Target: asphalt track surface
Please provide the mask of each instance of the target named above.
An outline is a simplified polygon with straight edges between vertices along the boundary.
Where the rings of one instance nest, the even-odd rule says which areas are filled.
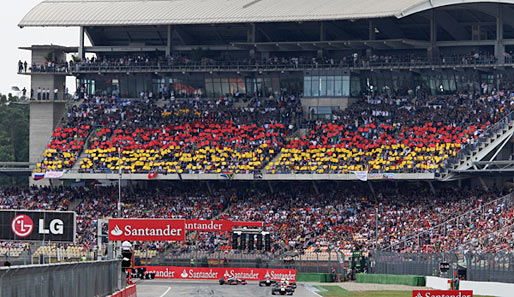
[[[218,281],[181,281],[157,279],[155,280],[146,280],[137,282],[137,297],[196,297],[258,297],[271,296],[271,287],[259,287],[257,282],[250,282],[246,285],[219,285]],[[301,284],[299,284],[293,296],[300,297],[319,297],[319,295],[313,293]]]

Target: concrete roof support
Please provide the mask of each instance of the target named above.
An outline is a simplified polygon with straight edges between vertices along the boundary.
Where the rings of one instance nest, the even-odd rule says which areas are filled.
[[[436,14],[434,10],[431,10],[430,15],[430,46],[427,51],[428,59],[433,61],[437,59],[439,55],[439,51],[437,45],[436,46],[437,40],[437,29]]]
[[[370,19],[368,22],[368,39],[371,40],[375,40],[376,36],[374,24],[373,20]]]
[[[504,55],[505,51],[503,28],[503,20],[504,16],[503,15],[502,4],[497,4],[496,28],[496,39],[494,48],[495,54],[495,56],[499,62],[500,63],[504,63],[505,59]]]
[[[80,59],[84,59],[85,58],[84,43],[84,28],[85,27],[81,26],[79,32],[79,41],[78,54]]]
[[[171,25],[168,25],[167,28],[167,42],[166,51],[165,53],[167,57],[171,56],[172,40],[172,30]]]

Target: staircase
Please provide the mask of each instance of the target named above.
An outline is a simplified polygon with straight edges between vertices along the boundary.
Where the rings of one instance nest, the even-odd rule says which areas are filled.
[[[503,119],[487,129],[478,139],[476,145],[467,145],[460,151],[458,153],[455,159],[451,163],[446,166],[445,170],[441,172],[439,180],[443,181],[447,181],[453,178],[454,174],[450,171],[459,170],[467,170],[474,167],[474,162],[482,161],[488,155],[496,149],[489,161],[493,160],[509,140],[514,134],[514,112],[512,112]]]

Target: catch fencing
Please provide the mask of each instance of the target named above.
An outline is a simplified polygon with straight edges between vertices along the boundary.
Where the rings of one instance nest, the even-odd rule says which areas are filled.
[[[314,252],[304,254],[300,253],[293,253],[282,255],[273,255],[263,252],[252,253],[215,251],[214,252],[202,251],[193,251],[193,252],[163,255],[159,254],[153,257],[145,257],[143,252],[142,257],[135,257],[135,265],[171,266],[186,267],[190,266],[199,267],[222,267],[245,268],[264,268],[287,269],[295,269],[300,273],[331,273],[332,269],[340,270],[343,255],[337,251],[316,253]]]
[[[483,254],[477,254],[469,253],[464,255],[455,253],[400,253],[379,251],[371,256],[370,269],[371,273],[387,274],[436,276],[447,277],[452,277],[456,271],[458,275],[464,276],[466,280],[477,281],[489,281],[514,283],[514,255],[507,253]],[[445,262],[449,264],[449,271],[445,273],[440,272],[440,263]]]
[[[96,296],[101,297],[109,295],[125,287],[124,275],[121,270],[121,261],[115,260],[108,261],[99,261],[53,264],[4,267],[0,268],[0,297],[39,297],[43,296],[52,297],[89,297]]]

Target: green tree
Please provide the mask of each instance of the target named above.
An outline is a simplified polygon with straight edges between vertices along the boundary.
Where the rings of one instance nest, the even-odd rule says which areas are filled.
[[[18,97],[8,94],[8,96],[0,95],[0,162],[28,162],[29,158],[29,104],[22,104]],[[0,184],[5,186],[12,185],[26,185],[28,181],[27,177],[12,177],[0,175]]]

